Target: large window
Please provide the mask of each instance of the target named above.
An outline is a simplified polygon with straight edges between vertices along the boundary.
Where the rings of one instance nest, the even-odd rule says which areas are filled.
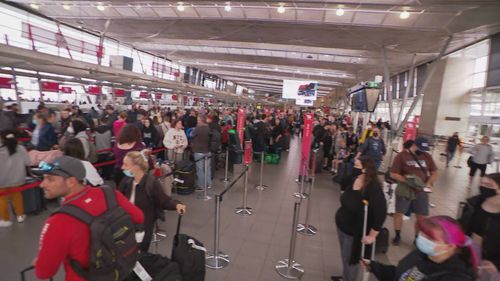
[[[474,60],[474,70],[472,80],[472,89],[482,88],[486,86],[486,80],[488,65],[488,60],[490,45],[490,40],[486,39],[470,46],[466,48],[459,50],[449,55],[449,57],[458,57],[469,58]]]

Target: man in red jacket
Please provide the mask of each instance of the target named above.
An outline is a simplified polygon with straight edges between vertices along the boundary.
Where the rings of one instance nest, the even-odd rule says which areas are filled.
[[[85,281],[71,267],[70,260],[75,260],[84,268],[88,268],[90,260],[90,231],[88,225],[69,215],[61,213],[57,213],[48,218],[41,232],[38,256],[34,262],[36,275],[39,279],[48,279],[56,274],[61,264],[64,263],[65,281]],[[63,204],[72,204],[77,206],[94,216],[98,216],[107,209],[105,195],[102,189],[88,187],[83,184],[85,177],[85,169],[81,161],[75,158],[67,156],[62,156],[34,173],[43,174],[43,180],[41,184],[47,199],[63,197]],[[143,212],[131,203],[119,192],[115,192],[117,202],[131,217],[132,222],[136,224],[142,224],[144,220]]]

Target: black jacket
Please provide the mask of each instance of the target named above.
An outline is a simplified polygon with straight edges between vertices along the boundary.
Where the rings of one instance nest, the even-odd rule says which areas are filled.
[[[387,265],[372,261],[370,267],[371,272],[376,276],[378,280],[385,281],[397,281],[401,280],[424,281],[475,281],[473,268],[468,268],[465,262],[456,254],[444,262],[439,264],[429,260],[427,256],[419,251],[415,250],[402,259],[397,266]]]

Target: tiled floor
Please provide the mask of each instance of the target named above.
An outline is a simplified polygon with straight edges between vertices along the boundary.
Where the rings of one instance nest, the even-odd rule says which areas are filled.
[[[290,152],[284,152],[280,165],[265,165],[264,183],[271,187],[263,192],[252,188],[258,183],[259,165],[254,163],[249,179],[248,205],[254,209],[254,215],[245,217],[234,214],[234,208],[241,206],[243,185],[239,183],[225,195],[221,210],[220,250],[230,255],[231,262],[228,267],[220,270],[207,270],[206,281],[286,280],[277,274],[274,268],[278,260],[287,258],[291,234],[293,205],[296,200],[292,195],[299,187],[294,181],[297,174],[300,151],[297,139],[293,139]],[[329,174],[318,174],[312,200],[311,224],[318,228],[318,234],[314,236],[297,235],[297,245],[295,259],[303,265],[306,273],[301,280],[310,281],[329,280],[330,275],[340,273],[341,267],[334,219],[334,215],[339,206],[339,188],[333,184]],[[31,217],[23,224],[7,229],[0,229],[0,280],[19,280],[19,271],[30,264],[36,253],[39,232],[44,219],[48,216],[48,211],[38,216]],[[445,169],[440,162],[440,176],[431,199],[437,206],[431,210],[431,214],[440,214],[455,215],[458,202],[468,195],[466,187],[467,181],[466,169],[449,168]],[[214,200],[200,201],[193,195],[177,197],[188,205],[188,211],[183,220],[182,231],[201,240],[211,252],[213,248],[214,226]],[[405,221],[403,233],[403,243],[398,247],[391,247],[386,256],[381,256],[376,258],[385,261],[396,262],[412,249],[413,227],[411,221]],[[176,214],[168,213],[166,222],[162,226],[170,236],[158,244],[158,253],[169,255],[176,222]],[[211,192],[221,192],[225,186],[217,179]],[[300,222],[304,220],[307,201],[303,201],[301,208]],[[392,234],[392,219],[388,217],[386,223]],[[60,272],[55,280],[63,280]],[[220,171],[216,178],[222,177]],[[151,251],[156,251],[153,245]]]

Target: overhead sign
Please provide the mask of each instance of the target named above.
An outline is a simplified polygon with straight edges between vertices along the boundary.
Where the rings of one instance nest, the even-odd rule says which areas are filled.
[[[42,91],[51,92],[59,92],[59,83],[55,82],[50,82],[44,81],[46,82],[42,82],[41,85]]]
[[[61,86],[60,88],[60,92],[66,94],[71,94],[72,92],[72,88],[68,86]]]
[[[316,100],[317,97],[318,83],[317,81],[310,81],[288,80],[283,80],[283,87],[282,98],[293,99],[301,99]]]
[[[300,99],[296,99],[296,105],[303,106],[313,106],[314,101],[309,99],[302,99],[298,98]]]
[[[89,86],[87,90],[88,95],[89,94],[98,95],[101,93],[101,87],[97,86]],[[116,95],[116,90],[118,89],[115,89],[115,93]]]
[[[5,88],[10,89],[12,87],[13,79],[11,78],[4,77],[0,77],[0,88]]]

